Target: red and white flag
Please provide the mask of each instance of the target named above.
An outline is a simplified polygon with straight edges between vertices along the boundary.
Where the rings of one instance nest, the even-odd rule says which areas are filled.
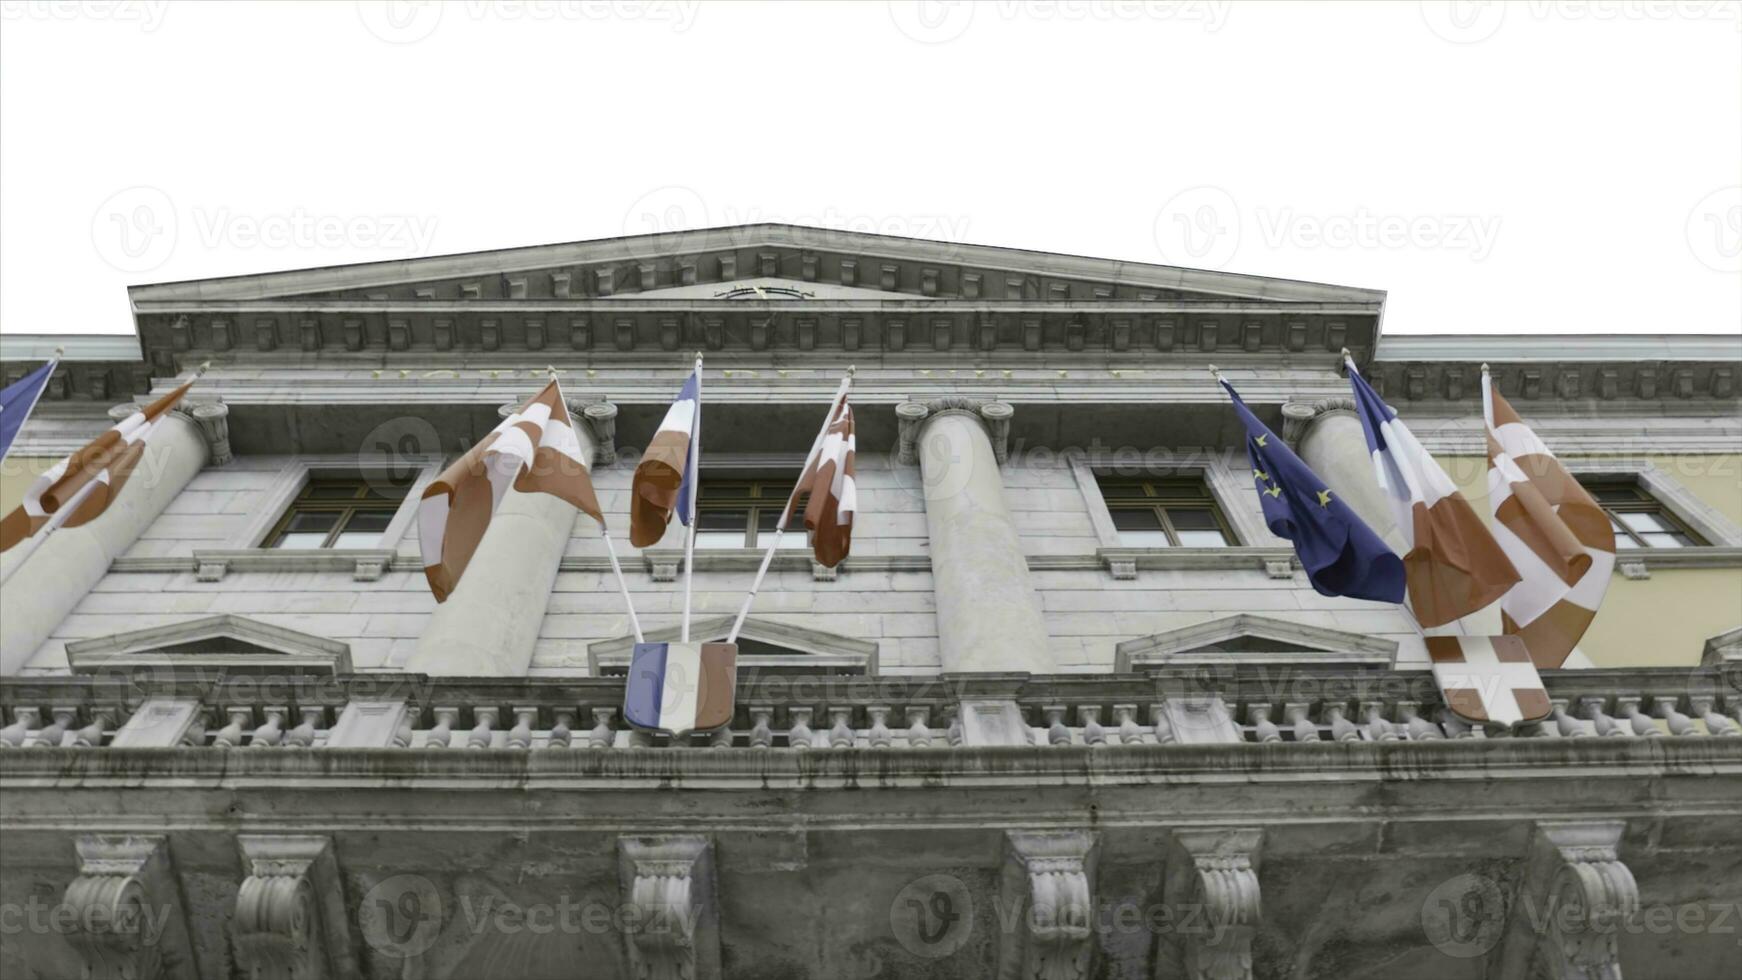
[[[826,567],[834,567],[849,554],[853,521],[857,506],[855,472],[856,439],[853,413],[844,395],[834,418],[829,424],[818,452],[808,463],[795,488],[794,495],[809,494],[803,517],[816,560]]]
[[[1547,718],[1553,710],[1546,691],[1522,639],[1516,636],[1431,636],[1425,638],[1433,669],[1448,706],[1460,717],[1472,723],[1510,726]]]
[[[523,493],[544,492],[564,500],[595,519],[603,527],[605,523],[579,439],[555,379],[428,485],[417,510],[420,542],[428,583],[438,602],[444,601],[455,589],[509,486]]]
[[[1614,533],[1608,516],[1526,425],[1496,389],[1490,376],[1484,371],[1483,388],[1487,436],[1489,497],[1495,520],[1492,532],[1522,578],[1501,599],[1503,631],[1522,638],[1537,668],[1561,668],[1592,621],[1609,584],[1615,559]]]
[[[26,493],[21,505],[0,520],[0,552],[9,549],[42,530],[48,534],[58,527],[77,527],[98,518],[119,495],[144,452],[148,440],[166,415],[175,407],[194,383],[191,379],[123,420],[37,478]]]

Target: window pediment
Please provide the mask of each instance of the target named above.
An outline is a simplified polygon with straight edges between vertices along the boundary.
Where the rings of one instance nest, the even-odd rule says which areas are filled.
[[[209,670],[216,668],[237,672],[301,673],[331,675],[353,672],[349,644],[240,616],[224,614],[168,625],[75,641],[66,644],[69,667],[76,674],[106,673],[141,668],[153,669],[183,665]]]
[[[805,628],[751,618],[746,620],[739,634],[738,668],[753,668],[764,672],[823,673],[866,675],[878,672],[878,643]],[[591,643],[588,647],[589,668],[594,677],[626,673],[635,641],[631,635]],[[733,616],[718,616],[692,621],[691,640],[704,642],[723,641],[730,631]],[[646,632],[645,639],[650,642],[675,641],[681,636],[681,628],[676,625]]]
[[[1398,647],[1397,642],[1357,633],[1307,625],[1258,615],[1241,614],[1118,643],[1115,648],[1117,672],[1125,673],[1170,666],[1201,664],[1254,663],[1394,666]]]

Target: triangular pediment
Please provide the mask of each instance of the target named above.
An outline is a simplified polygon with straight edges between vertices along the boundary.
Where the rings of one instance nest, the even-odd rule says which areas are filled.
[[[748,617],[739,633],[738,668],[799,673],[874,674],[878,671],[878,646],[877,642]],[[626,673],[635,641],[631,635],[591,643],[588,648],[589,667],[594,676]],[[715,616],[692,621],[690,635],[692,642],[725,641],[735,616]],[[645,632],[646,642],[668,642],[680,639],[681,627],[675,625]]]
[[[73,673],[101,673],[182,665],[242,672],[341,674],[353,671],[348,644],[242,616],[217,615],[178,623],[70,642],[66,645],[69,665]]]
[[[1236,663],[1317,663],[1342,665],[1367,664],[1390,667],[1395,661],[1397,642],[1358,633],[1321,627],[1250,614],[1239,614],[1118,643],[1115,648],[1117,671],[1126,672],[1181,665]]]
[[[135,302],[147,305],[168,301],[257,301],[288,298],[406,302],[420,300],[524,301],[627,297],[729,283],[759,277],[791,280],[821,291],[825,286],[896,294],[905,299],[1071,301],[1270,300],[1282,302],[1379,303],[1382,291],[1201,269],[791,225],[753,224],[244,276],[136,286],[129,291]]]
[[[642,299],[652,301],[679,300],[730,300],[770,302],[824,300],[867,300],[888,301],[909,299],[907,295],[898,292],[822,282],[810,282],[779,277],[758,277],[728,281],[659,287],[636,294]]]

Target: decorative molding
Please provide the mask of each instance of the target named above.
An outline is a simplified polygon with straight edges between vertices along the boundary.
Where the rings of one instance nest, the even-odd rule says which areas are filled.
[[[1347,397],[1331,397],[1309,402],[1299,401],[1286,402],[1281,409],[1284,421],[1283,438],[1291,447],[1298,449],[1301,440],[1320,417],[1337,412],[1355,413],[1357,407],[1352,399]]]
[[[172,969],[179,976],[191,971],[194,960],[186,929],[187,920],[165,836],[85,835],[74,839],[80,874],[66,888],[63,905],[70,930],[66,937],[83,964],[83,976],[89,980],[156,980]]]
[[[1394,666],[1399,647],[1398,642],[1359,633],[1295,623],[1254,614],[1244,613],[1121,642],[1115,645],[1115,673],[1126,673],[1169,666],[1200,664],[1312,663],[1345,666],[1359,665]],[[1249,637],[1295,646],[1299,648],[1277,652],[1231,652],[1203,650],[1217,644]]]
[[[977,418],[985,428],[996,461],[1001,465],[1008,461],[1010,427],[1015,408],[1006,402],[954,396],[949,396],[922,403],[911,400],[898,403],[895,408],[898,426],[897,461],[903,465],[917,465],[917,441],[925,423],[943,414],[965,414]]]
[[[637,913],[626,918],[625,941],[635,980],[711,980],[720,976],[720,951],[710,843],[706,836],[619,837],[618,841],[619,872],[624,904]]]
[[[209,451],[208,466],[221,467],[233,460],[228,427],[229,408],[222,403],[198,402],[177,409],[176,414],[181,415],[193,423],[205,440]]]
[[[1538,975],[1556,980],[1586,980],[1622,977],[1616,938],[1640,908],[1639,889],[1631,871],[1616,852],[1626,826],[1621,821],[1561,822],[1539,821],[1523,901],[1542,901],[1542,908],[1551,910],[1546,937],[1536,937],[1534,960]]]
[[[1001,930],[998,954],[998,978],[1006,980],[1088,980],[1095,945],[1093,895],[1095,835],[1084,831],[1040,832],[1007,831],[1001,886],[1004,907],[1022,911],[1021,927]]]
[[[879,672],[878,643],[812,629],[748,617],[739,633],[740,638],[766,643],[801,652],[804,656],[738,654],[738,669],[803,668],[813,671],[875,675]],[[587,648],[589,673],[595,677],[627,671],[635,642],[632,635],[591,642]],[[697,619],[691,623],[691,639],[701,642],[724,641],[736,616],[724,615]],[[671,642],[681,637],[681,624],[645,631],[646,642]]]
[[[236,839],[244,868],[248,873],[238,889],[232,935],[237,963],[243,974],[255,980],[343,980],[356,975],[341,882],[330,839],[324,836],[269,836],[241,834]]]
[[[1705,641],[1701,662],[1702,666],[1715,667],[1742,665],[1742,626],[1711,636]]]
[[[1202,911],[1197,919],[1203,927],[1185,936],[1183,955],[1186,976],[1192,980],[1252,980],[1252,945],[1261,917],[1261,897],[1258,872],[1263,830],[1252,828],[1174,831],[1173,840],[1183,855],[1179,874],[1174,876],[1176,891],[1189,908]]]
[[[173,624],[69,642],[66,646],[69,669],[76,674],[104,674],[142,669],[172,669],[179,665],[209,669],[219,667],[234,671],[262,669],[278,673],[288,672],[335,675],[353,672],[349,644],[232,614],[220,614]],[[161,648],[213,640],[235,640],[238,650],[231,652],[164,653]]]

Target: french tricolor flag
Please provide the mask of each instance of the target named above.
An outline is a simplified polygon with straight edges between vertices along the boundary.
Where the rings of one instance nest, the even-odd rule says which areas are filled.
[[[731,723],[735,696],[736,644],[717,642],[644,642],[635,645],[625,692],[624,717],[637,728],[668,731],[675,735],[716,729]]]
[[[696,430],[699,411],[699,377],[692,371],[649,444],[632,477],[630,542],[638,548],[646,548],[659,543],[675,509],[684,525],[689,525],[694,475],[691,471],[691,441]]]

